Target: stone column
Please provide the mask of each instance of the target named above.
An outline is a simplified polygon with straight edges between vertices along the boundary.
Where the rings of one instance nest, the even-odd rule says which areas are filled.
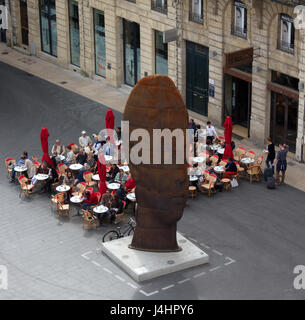
[[[305,161],[305,127],[304,129],[305,121],[305,115],[304,111],[305,103],[305,88],[303,87],[299,92],[299,98],[298,121],[298,131],[297,135],[296,154],[296,159],[299,161]],[[305,30],[299,30],[299,42],[300,46],[299,51],[299,81],[305,85]]]
[[[68,1],[62,0],[56,0],[56,12],[57,34],[57,63],[64,67],[68,67],[70,60],[70,55],[69,32],[69,26]]]
[[[35,54],[38,55],[39,51],[41,51],[40,31],[40,27],[39,6],[39,1],[32,0],[28,0],[27,2],[28,12],[28,18],[29,36],[29,40],[30,52],[33,53],[35,48]]]

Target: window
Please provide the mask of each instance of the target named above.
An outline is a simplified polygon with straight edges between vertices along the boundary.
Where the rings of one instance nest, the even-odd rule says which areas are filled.
[[[57,56],[57,32],[56,17],[56,13],[55,0],[40,0],[39,3],[40,18],[41,38],[41,51],[45,52],[54,56]]]
[[[155,31],[155,73],[158,74],[168,75],[168,45],[167,43],[163,43],[163,32],[157,31]]]
[[[294,53],[294,44],[295,32],[293,20],[294,19],[289,16],[281,13],[280,18],[280,31],[279,29],[280,35],[279,33],[278,49],[285,51],[289,53]]]
[[[240,37],[245,38],[247,37],[247,9],[246,5],[239,1],[234,1],[233,11],[233,15],[232,34],[233,34]]]
[[[167,14],[167,0],[152,0],[151,2],[151,6],[152,10],[158,11],[158,12],[162,13]]]
[[[105,37],[105,25],[104,12],[98,10],[94,10],[94,28],[95,50],[95,70],[96,74],[105,77],[106,75],[106,58]]]
[[[190,0],[189,20],[195,22],[202,24],[203,24],[203,0]]]
[[[80,46],[79,25],[78,3],[77,2],[73,0],[69,0],[69,18],[70,40],[70,49],[71,63],[76,66],[80,67]]]

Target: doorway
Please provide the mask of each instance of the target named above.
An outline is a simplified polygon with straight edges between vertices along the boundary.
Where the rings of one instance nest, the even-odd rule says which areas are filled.
[[[251,106],[252,87],[251,83],[246,81],[229,75],[225,75],[225,108],[224,117],[231,116],[233,125],[233,133],[239,136],[246,138],[250,138],[250,128]]]
[[[0,42],[4,42],[5,44],[6,40],[6,29],[2,29],[1,27],[0,32]],[[5,6],[5,0],[0,0],[0,6],[3,5],[1,6]]]
[[[21,28],[21,36],[22,44],[24,45],[28,45],[28,22],[27,5],[27,1],[25,0],[20,0],[20,10]]]
[[[289,145],[289,149],[292,153],[296,151],[297,128],[298,114],[298,100],[294,99],[278,93],[272,92],[271,95],[271,118],[270,135],[273,140],[274,144],[280,144],[284,143]]]
[[[202,46],[198,44],[187,41],[186,46],[186,98],[187,106],[189,109],[205,116],[208,116],[208,101],[209,97],[208,93],[209,77],[209,48]]]
[[[137,23],[123,19],[123,37],[124,59],[124,81],[126,85],[134,86],[141,77],[140,62],[140,27]]]

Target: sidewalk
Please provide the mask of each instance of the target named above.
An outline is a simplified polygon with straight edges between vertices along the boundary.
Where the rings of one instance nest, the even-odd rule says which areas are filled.
[[[84,77],[74,71],[65,69],[40,59],[34,56],[30,56],[8,47],[4,43],[0,43],[0,61],[13,66],[64,88],[79,94],[87,98],[110,107],[111,108],[120,112],[124,111],[125,105],[129,95],[131,88],[124,86],[120,88],[113,88],[106,84],[103,78],[96,80]],[[286,176],[286,183],[299,189],[305,192],[305,164],[300,163],[290,158],[288,160],[288,168]],[[263,155],[263,150],[257,147],[247,139],[239,140],[234,139],[236,146],[242,145],[248,149],[255,151],[258,156]],[[195,122],[205,128],[206,123],[204,123],[195,118]],[[219,135],[223,135],[223,128],[216,128]]]

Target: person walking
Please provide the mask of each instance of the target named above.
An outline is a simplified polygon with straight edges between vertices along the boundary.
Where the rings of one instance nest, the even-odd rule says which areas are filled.
[[[212,144],[214,139],[214,138],[218,138],[218,136],[216,132],[215,128],[211,123],[209,120],[207,123],[206,131],[207,137],[207,144]]]
[[[285,144],[280,144],[282,145],[279,145],[280,150],[277,153],[276,160],[275,165],[276,163],[276,184],[280,184],[278,183],[284,184],[286,171],[287,169],[287,154],[289,150],[289,146]],[[280,171],[282,174],[281,179],[281,183],[280,180]]]

